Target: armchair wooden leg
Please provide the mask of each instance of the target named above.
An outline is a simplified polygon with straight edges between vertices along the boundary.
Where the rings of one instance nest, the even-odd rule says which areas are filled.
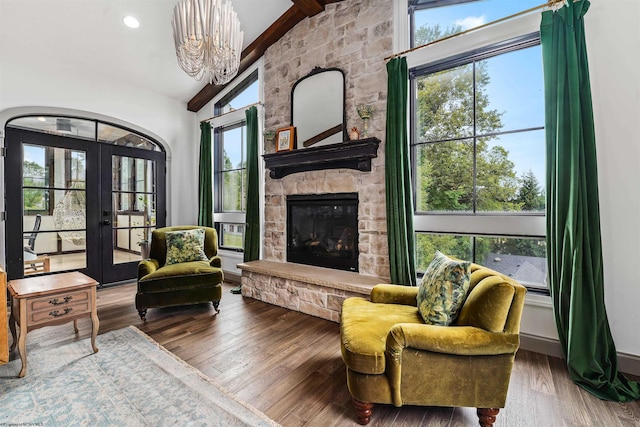
[[[212,301],[213,306],[216,311],[216,313],[219,313],[220,311],[219,307],[220,301]]]
[[[496,416],[497,416],[499,412],[499,408],[477,408],[477,413],[479,420],[479,425],[482,427],[492,427],[496,420]]]
[[[362,425],[369,424],[372,413],[373,403],[363,402],[356,399],[353,399],[355,407],[357,413],[358,423]]]
[[[143,322],[146,322],[146,317],[147,309],[142,309],[144,310],[138,310],[138,313],[140,317]]]

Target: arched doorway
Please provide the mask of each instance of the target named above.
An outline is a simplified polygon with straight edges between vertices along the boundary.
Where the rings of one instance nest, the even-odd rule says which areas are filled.
[[[135,278],[141,250],[140,243],[149,237],[152,230],[166,223],[166,155],[159,143],[139,132],[99,120],[55,115],[30,115],[11,119],[6,126],[5,190],[6,210],[6,248],[7,272],[10,279],[22,277],[26,275],[79,270],[104,284],[120,282]]]

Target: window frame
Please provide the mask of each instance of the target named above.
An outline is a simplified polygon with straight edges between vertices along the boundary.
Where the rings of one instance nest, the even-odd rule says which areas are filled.
[[[224,144],[223,135],[224,131],[240,128],[244,129],[243,133],[246,138],[246,120],[244,106],[228,112],[224,112],[224,106],[242,92],[253,84],[258,82],[258,98],[261,98],[260,91],[260,73],[257,67],[236,85],[232,87],[224,96],[214,103],[214,117],[212,121],[213,139],[212,153],[213,179],[213,225],[218,234],[218,245],[219,249],[235,252],[244,252],[244,248],[231,247],[223,245],[224,239],[223,224],[244,226],[246,221],[246,194],[242,195],[241,211],[223,211],[223,187],[224,183],[223,174],[231,170],[224,170]],[[243,171],[241,176],[246,178],[247,151],[245,147],[242,151],[245,168],[231,169]],[[245,182],[243,178],[241,178],[241,182]]]
[[[416,77],[448,69],[513,51],[539,45],[539,28],[533,27],[531,17],[525,17],[501,24],[497,24],[492,28],[479,30],[474,34],[462,35],[441,43],[441,45],[408,54],[410,92],[408,121],[411,159],[411,171],[414,195],[414,228],[416,234],[435,234],[467,236],[472,238],[472,248],[476,247],[475,238],[546,238],[546,212],[417,212],[416,161],[417,134],[416,126],[417,88]],[[414,25],[413,10],[465,2],[467,1],[435,1],[419,6],[410,0],[409,9],[410,40],[413,44]],[[549,295],[549,290],[534,286],[529,288],[535,293]],[[522,22],[526,23],[518,29],[517,25]],[[454,45],[453,49],[446,48]]]

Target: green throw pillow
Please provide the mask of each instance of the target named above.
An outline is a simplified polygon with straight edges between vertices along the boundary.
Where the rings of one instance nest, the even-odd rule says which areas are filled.
[[[166,261],[165,265],[168,265],[192,261],[208,260],[204,250],[205,229],[193,229],[192,230],[174,231],[165,233],[167,251],[166,256]]]
[[[435,256],[425,272],[417,296],[417,304],[420,315],[426,323],[445,326],[450,324],[455,320],[466,297],[470,283],[470,272],[471,262],[453,260],[437,250]]]

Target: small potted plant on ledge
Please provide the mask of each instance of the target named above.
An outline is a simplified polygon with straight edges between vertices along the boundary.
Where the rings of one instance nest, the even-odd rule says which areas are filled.
[[[140,246],[141,259],[147,259],[149,258],[150,246],[148,238],[145,238],[141,240],[136,243]]]
[[[141,259],[148,259],[150,251],[150,228],[144,228],[142,237],[137,243],[140,248]],[[142,196],[138,196],[138,200],[140,203],[145,216],[144,225],[148,226],[151,225],[155,225],[155,211],[153,210],[149,213],[149,217],[147,219],[147,207],[148,203],[146,198]]]

